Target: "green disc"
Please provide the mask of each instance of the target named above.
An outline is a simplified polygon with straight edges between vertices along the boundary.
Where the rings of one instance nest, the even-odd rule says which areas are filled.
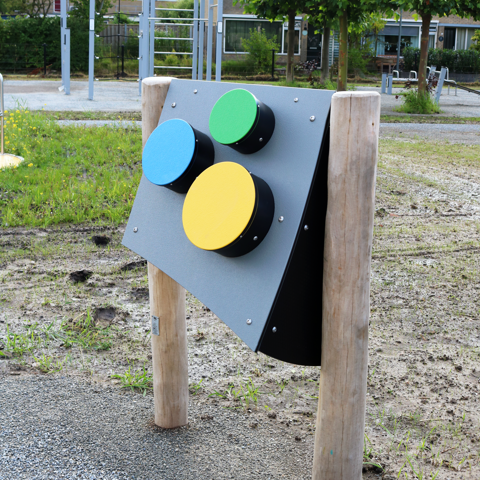
[[[224,94],[215,104],[210,115],[209,122],[209,127],[212,137],[219,143],[228,145],[238,142],[244,138],[254,125],[257,113],[257,104],[256,99],[253,94],[243,89],[235,89]]]

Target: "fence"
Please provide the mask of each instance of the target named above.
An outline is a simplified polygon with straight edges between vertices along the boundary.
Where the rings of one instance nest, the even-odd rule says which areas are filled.
[[[7,72],[15,74],[20,73],[30,73],[38,69],[40,69],[37,73],[45,73],[47,67],[55,68],[59,68],[59,62],[60,40],[57,44],[44,46],[46,44],[19,44],[21,43],[12,44],[0,43],[0,71]]]

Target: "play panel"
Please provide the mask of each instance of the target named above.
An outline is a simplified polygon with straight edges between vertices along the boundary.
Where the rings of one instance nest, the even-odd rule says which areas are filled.
[[[143,175],[122,243],[169,275],[207,306],[252,349],[291,363],[310,365],[320,365],[322,276],[324,229],[327,198],[328,122],[332,92],[315,90],[181,80],[172,80],[158,126],[146,143],[143,155]]]

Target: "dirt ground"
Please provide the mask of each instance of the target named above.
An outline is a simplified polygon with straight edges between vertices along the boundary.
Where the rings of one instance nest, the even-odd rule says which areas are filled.
[[[365,465],[364,478],[404,479],[480,479],[480,330],[479,325],[480,163],[456,161],[437,163],[427,155],[422,159],[405,158],[397,152],[401,142],[419,142],[429,151],[423,140],[383,140],[378,174],[371,291],[370,351],[365,446],[365,461],[382,466]],[[43,371],[56,370],[97,383],[121,386],[121,380],[111,375],[151,368],[150,335],[146,262],[120,245],[124,228],[79,225],[40,229],[3,229],[0,235],[0,348],[0,375],[44,375]],[[270,419],[312,450],[320,368],[291,365],[250,351],[215,315],[187,293],[187,320],[191,401],[250,413],[253,423],[258,419]],[[108,245],[95,245],[92,237],[108,236]],[[21,352],[36,341],[33,355]],[[19,334],[13,347],[13,333]]]

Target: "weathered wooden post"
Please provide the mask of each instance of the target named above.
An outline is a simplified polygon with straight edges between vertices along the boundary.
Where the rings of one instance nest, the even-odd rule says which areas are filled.
[[[149,262],[148,267],[148,274],[151,316],[158,318],[158,335],[152,333],[152,355],[154,388],[155,424],[164,428],[173,428],[188,424],[188,367],[185,306],[185,290],[171,278]],[[159,78],[150,77],[142,80],[142,145],[144,146],[149,136],[157,126],[164,104],[167,93],[172,79],[167,77]]]
[[[328,203],[326,221],[324,255],[322,331],[322,345],[320,387],[316,430],[313,475],[313,480],[360,480],[362,475],[368,357],[368,336],[370,271],[373,229],[375,189],[380,113],[380,94],[372,92],[339,92],[332,97],[331,114],[330,150],[328,170]]]

